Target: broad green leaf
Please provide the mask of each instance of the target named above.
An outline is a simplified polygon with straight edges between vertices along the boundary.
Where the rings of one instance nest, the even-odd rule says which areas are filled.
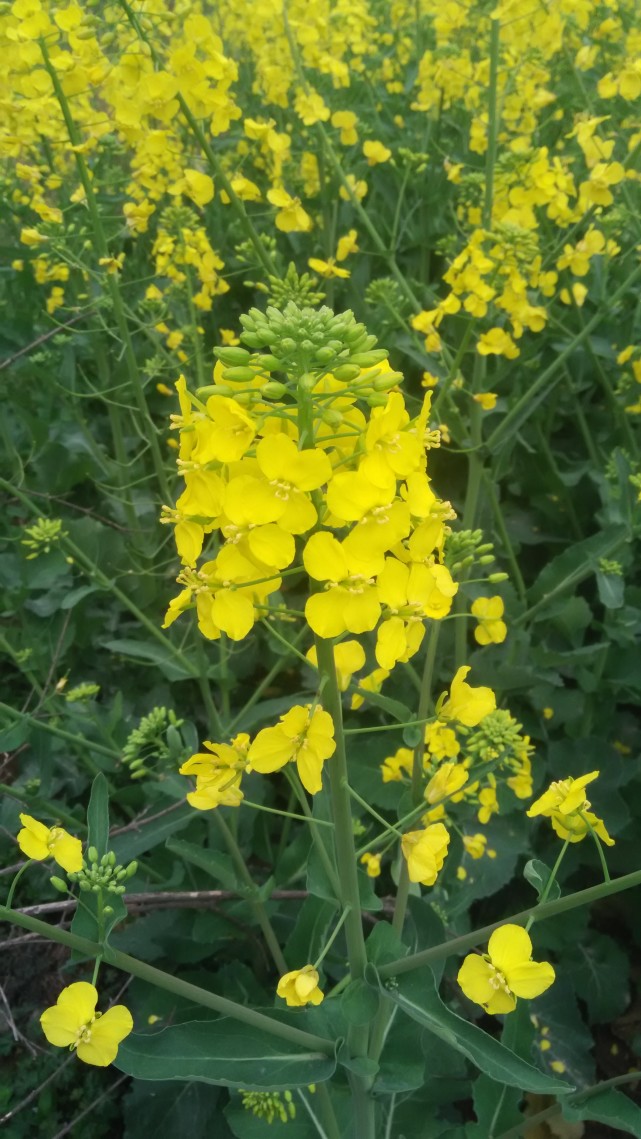
[[[217,1087],[200,1083],[187,1083],[136,1081],[130,1085],[123,1099],[123,1113],[125,1125],[124,1139],[140,1139],[141,1135],[151,1134],[156,1139],[176,1139],[184,1128],[185,1120],[189,1120],[189,1139],[210,1139],[212,1132],[212,1120],[217,1109],[217,1102],[221,1093]],[[216,1118],[216,1135],[218,1139],[220,1124]]]
[[[87,813],[88,838],[86,847],[95,847],[100,860],[109,849],[109,797],[107,781],[103,774],[99,773],[93,781]],[[95,893],[81,890],[71,926],[72,933],[93,940],[100,940],[99,908],[99,899]],[[114,927],[126,917],[127,911],[121,895],[103,890],[102,904],[105,909],[108,905],[112,912],[103,915],[103,925],[102,932],[105,939]],[[83,954],[77,955],[74,950],[72,956],[74,960],[82,958]]]
[[[187,841],[176,839],[169,839],[166,844],[166,849],[177,856],[207,872],[218,883],[225,889],[237,891],[238,887],[238,879],[231,859],[221,852],[202,847]]]
[[[142,820],[141,825],[114,837],[111,843],[111,847],[114,851],[119,862],[125,864],[152,849],[193,820],[194,811],[188,804],[183,803],[170,813],[147,824]]]
[[[305,1051],[277,1038],[267,1035],[264,1029],[257,1029],[229,1018],[222,1018],[216,1021],[194,1021],[169,1027],[158,1033],[130,1035],[120,1046],[114,1066],[134,1078],[144,1080],[188,1080],[258,1091],[289,1089],[322,1082],[330,1078],[336,1067],[335,1060],[319,1052]]]
[[[318,1139],[319,1133],[300,1100],[298,1091],[292,1094],[291,1104],[296,1113],[293,1119],[289,1113],[289,1102],[282,1098],[282,1105],[286,1113],[285,1117],[286,1127],[279,1113],[272,1117],[256,1115],[238,1100],[231,1103],[224,1109],[224,1116],[233,1134],[238,1139],[269,1139],[273,1134],[275,1139],[282,1127],[283,1139]],[[305,1091],[306,1100],[317,1113],[318,1108],[311,1093]]]
[[[573,543],[559,555],[548,562],[531,589],[531,600],[535,602],[543,599],[549,595],[557,596],[561,593],[570,591],[597,570],[599,560],[604,557],[609,557],[626,542],[626,528],[622,526],[611,526],[585,540]]]
[[[292,916],[295,921],[294,927],[283,949],[286,961],[310,962],[315,961],[329,936],[330,928],[336,919],[337,911],[336,903],[310,895],[301,903],[290,902]]]
[[[376,1015],[379,1005],[379,998],[375,991],[363,980],[355,980],[350,983],[341,996],[342,1010],[347,1022],[354,1025],[365,1025],[370,1023]]]
[[[608,609],[618,609],[624,606],[625,581],[623,576],[619,574],[605,573],[598,569],[596,576],[597,586],[600,602]]]
[[[496,1039],[452,1012],[441,1000],[436,989],[433,974],[429,968],[419,969],[392,979],[385,985],[381,983],[374,966],[367,967],[366,979],[409,1016],[466,1056],[477,1068],[499,1082],[540,1094],[556,1095],[569,1091],[569,1086],[564,1082],[544,1074],[506,1048]]]
[[[166,647],[155,641],[140,641],[127,639],[101,641],[102,647],[117,655],[124,656],[144,664],[155,664],[166,678],[171,681],[183,680],[194,676],[194,671],[181,663],[171,650],[169,641]]]
[[[595,1094],[577,1102],[576,1097],[563,1098],[561,1101],[564,1118],[570,1122],[588,1120],[599,1122],[636,1138],[641,1139],[641,1108],[627,1096],[611,1088]]]
[[[104,774],[100,773],[93,780],[87,814],[88,836],[88,845],[96,848],[99,858],[107,853],[109,838],[109,805],[108,786]]]
[[[526,880],[537,891],[537,898],[540,899],[548,883],[551,871],[544,863],[537,859],[530,859],[526,864],[523,873]],[[545,900],[552,901],[560,896],[560,886],[555,879]]]

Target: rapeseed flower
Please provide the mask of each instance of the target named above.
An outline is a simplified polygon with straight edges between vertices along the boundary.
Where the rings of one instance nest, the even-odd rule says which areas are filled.
[[[119,1044],[133,1030],[133,1021],[130,1011],[123,1005],[114,1005],[103,1014],[95,1012],[99,994],[93,985],[85,982],[76,982],[62,990],[55,1005],[46,1009],[40,1017],[40,1023],[47,1040],[56,1047],[66,1047],[76,1052],[80,1060],[91,1065],[105,1067],[115,1061]]]
[[[466,957],[458,973],[457,980],[467,998],[481,1005],[487,1013],[495,1014],[509,1013],[515,1009],[518,998],[532,999],[546,991],[555,982],[554,968],[547,962],[539,963],[532,961],[532,943],[528,934],[522,927],[507,923],[491,934],[486,955],[471,954]]]

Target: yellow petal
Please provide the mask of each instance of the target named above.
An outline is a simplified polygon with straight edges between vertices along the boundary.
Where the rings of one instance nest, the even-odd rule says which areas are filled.
[[[51,843],[51,852],[55,861],[68,873],[74,873],[80,870],[83,864],[82,845],[81,841],[60,828],[54,828],[52,835],[56,834]]]
[[[506,979],[510,988],[517,997],[531,999],[540,995],[554,983],[555,977],[555,972],[551,964],[544,962],[539,963],[532,961],[527,961],[512,968],[506,975]]]
[[[518,965],[530,960],[532,953],[532,941],[523,927],[512,924],[506,924],[498,929],[491,935],[488,945],[488,953],[494,966],[507,977],[508,973]]]

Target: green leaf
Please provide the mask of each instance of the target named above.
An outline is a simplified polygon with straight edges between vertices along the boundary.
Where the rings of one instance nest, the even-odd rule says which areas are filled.
[[[501,1083],[540,1094],[558,1095],[569,1090],[569,1085],[538,1070],[506,1048],[497,1040],[452,1012],[441,1000],[436,989],[433,973],[429,968],[418,969],[388,982],[389,987],[381,983],[374,967],[368,964],[365,979],[404,1012],[468,1058],[478,1069]]]
[[[225,889],[238,891],[238,879],[231,859],[226,855],[218,851],[201,847],[187,841],[176,839],[169,839],[166,844],[166,849],[177,856],[207,872]]]
[[[99,859],[107,853],[109,838],[109,804],[108,785],[104,774],[98,773],[93,781],[87,813],[88,837],[88,846],[96,847]]]
[[[87,814],[88,837],[86,846],[95,847],[100,858],[109,850],[109,800],[108,785],[104,775],[100,772],[93,780]],[[77,935],[94,941],[99,938],[100,928],[98,918],[98,896],[92,892],[80,891],[78,903],[71,925],[71,932]],[[103,905],[111,908],[112,912],[103,916],[103,931],[105,940],[113,928],[126,917],[127,911],[121,895],[103,890]],[[82,959],[85,955],[72,952],[72,960]]]
[[[378,1010],[379,1004],[379,997],[365,981],[360,979],[351,982],[347,987],[341,997],[342,1010],[346,1020],[350,1024],[359,1026],[368,1024],[372,1021]]]
[[[176,831],[184,827],[193,820],[194,814],[193,808],[185,803],[180,806],[173,812],[146,824],[144,822],[138,827],[114,837],[111,846],[114,851],[119,862],[125,864],[145,853],[163,842]]]
[[[608,609],[617,609],[624,606],[625,581],[622,575],[618,574],[605,573],[598,569],[596,574],[597,586],[599,598],[602,604]]]
[[[169,1081],[157,1083],[144,1081],[131,1084],[123,1100],[123,1112],[125,1124],[124,1139],[140,1139],[140,1135],[153,1134],[154,1139],[176,1139],[184,1128],[185,1120],[189,1119],[189,1139],[210,1139],[212,1132],[212,1120],[215,1116],[220,1090],[214,1086],[197,1083],[191,1084],[182,1084]],[[220,1135],[218,1117],[216,1119],[216,1137]]]
[[[187,1080],[257,1091],[276,1090],[303,1087],[328,1080],[335,1070],[336,1060],[320,1053],[302,1050],[280,1039],[268,1036],[264,1029],[257,1029],[229,1018],[222,1018],[216,1021],[194,1021],[169,1027],[155,1034],[131,1034],[120,1046],[114,1066],[134,1078],[144,1080]]]
[[[143,664],[151,663],[157,666],[166,678],[171,681],[183,680],[194,676],[194,670],[182,664],[173,653],[169,643],[166,647],[155,641],[140,641],[128,639],[101,641],[101,646],[118,655],[131,658]]]
[[[526,880],[536,890],[538,899],[540,899],[545,889],[550,877],[551,871],[543,862],[537,859],[530,859],[526,864],[523,873]],[[552,901],[556,899],[560,896],[560,887],[556,879],[551,887],[546,900]]]
[[[337,904],[310,894],[300,906],[295,908],[295,926],[284,947],[283,951],[287,961],[313,962],[317,958],[329,935],[330,927],[335,920]]]
[[[607,1089],[577,1102],[573,1097],[561,1100],[563,1117],[570,1122],[589,1120],[601,1123],[635,1137],[641,1139],[641,1108],[628,1097],[613,1089]]]
[[[318,1131],[298,1098],[298,1094],[294,1093],[293,1103],[296,1110],[295,1118],[287,1118],[285,1126],[278,1115],[274,1116],[271,1126],[267,1118],[256,1115],[236,1100],[225,1107],[224,1116],[234,1135],[239,1139],[271,1139],[272,1134],[276,1139],[279,1129],[284,1128],[282,1135],[288,1139],[318,1139]],[[314,1107],[314,1096],[309,1093],[305,1093],[310,1106]],[[208,1135],[212,1137],[211,1121]]]

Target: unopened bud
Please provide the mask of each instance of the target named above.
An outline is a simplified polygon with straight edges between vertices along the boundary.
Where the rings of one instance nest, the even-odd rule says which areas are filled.
[[[509,580],[509,575],[504,572],[502,573],[495,573],[489,576],[487,579],[488,582],[493,584]]]
[[[114,911],[112,907],[108,905],[104,907],[103,912],[105,916],[109,916],[113,915]]]
[[[265,354],[254,358],[254,365],[261,371],[265,371],[269,372],[282,368],[282,362],[275,356],[271,354]]]
[[[377,376],[373,381],[372,387],[377,391],[387,391],[398,385],[403,379],[402,373],[396,372],[391,372]]]
[[[98,854],[97,850],[94,846],[90,846],[87,851],[87,860],[92,863],[98,863]]]
[[[68,888],[66,883],[59,877],[54,876],[50,878],[50,882],[54,889],[61,893],[66,894],[68,893]]]
[[[317,381],[317,377],[309,373],[305,373],[298,381],[298,385],[303,392],[311,392],[315,386]]]
[[[492,564],[495,560],[494,556],[490,554],[485,555],[478,559],[480,565],[485,565]]]
[[[334,369],[333,374],[335,378],[341,382],[349,382],[357,378],[360,374],[360,368],[354,364],[344,364]]]
[[[239,382],[248,383],[254,380],[256,373],[254,369],[246,366],[236,366],[223,368],[223,379],[234,383]]]
[[[384,407],[387,403],[387,398],[385,394],[379,393],[375,393],[366,396],[366,401],[370,407]]]
[[[129,879],[134,876],[137,870],[138,866],[138,862],[134,859],[126,868],[126,874]]]
[[[214,348],[214,355],[227,367],[245,366],[249,363],[250,357],[250,353],[247,349],[237,346],[230,346],[228,347],[222,347]]]
[[[368,352],[354,354],[350,358],[350,363],[358,366],[362,368],[369,368],[378,364],[387,359],[388,355],[387,351],[383,349],[379,349]]]
[[[260,390],[262,395],[266,398],[281,398],[287,391],[286,385],[278,381],[269,381],[264,384]]]
[[[317,361],[322,364],[328,364],[335,356],[337,352],[328,345],[317,350],[315,354]]]

